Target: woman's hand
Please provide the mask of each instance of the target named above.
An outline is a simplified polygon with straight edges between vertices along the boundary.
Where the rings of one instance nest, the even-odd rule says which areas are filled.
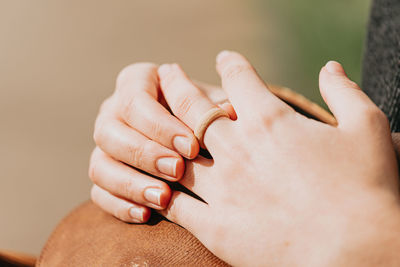
[[[94,137],[97,146],[93,152],[90,162],[89,175],[94,183],[92,190],[92,200],[106,211],[127,222],[134,222],[141,223],[147,221],[150,215],[150,208],[159,209],[165,208],[169,202],[171,191],[167,184],[156,177],[162,178],[169,181],[177,181],[182,177],[185,167],[183,157],[189,159],[195,158],[199,151],[199,145],[191,129],[170,113],[167,109],[160,90],[157,70],[158,66],[150,63],[139,63],[127,67],[118,75],[115,93],[103,103],[96,121]],[[225,98],[223,91],[203,84],[204,92],[216,101],[221,101]],[[234,117],[234,112],[230,104],[221,105]]]
[[[400,263],[400,221],[398,171],[387,119],[354,82],[350,81],[338,63],[330,62],[320,71],[320,86],[323,97],[338,120],[338,126],[334,127],[309,119],[297,113],[271,93],[246,59],[234,52],[222,52],[217,59],[217,69],[221,77],[223,86],[238,115],[237,122],[226,118],[219,118],[211,124],[206,132],[204,141],[214,160],[201,157],[186,163],[186,173],[181,183],[203,199],[205,203],[180,192],[174,192],[168,208],[161,212],[170,220],[183,226],[191,232],[216,255],[231,264],[241,266],[373,266],[391,263],[397,267]],[[173,113],[190,128],[194,129],[203,114],[214,106],[188,78],[177,64],[160,66],[159,71],[161,89]]]

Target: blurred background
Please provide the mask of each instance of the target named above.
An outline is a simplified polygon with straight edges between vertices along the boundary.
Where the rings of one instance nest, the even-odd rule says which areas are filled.
[[[350,77],[359,83],[363,47],[370,4],[369,0],[249,0],[245,1],[233,0],[169,0],[159,1],[127,0],[108,1],[104,0],[0,0],[0,173],[0,249],[8,249],[38,254],[56,224],[74,207],[89,197],[90,182],[87,173],[89,155],[94,146],[92,139],[93,125],[100,103],[113,92],[116,75],[125,66],[131,63],[141,61],[180,63],[191,77],[211,83],[219,83],[214,67],[215,57],[220,50],[227,49],[239,51],[248,57],[267,82],[288,86],[300,92],[318,103],[322,103],[318,90],[318,74],[320,69],[328,60],[335,59],[344,65]]]

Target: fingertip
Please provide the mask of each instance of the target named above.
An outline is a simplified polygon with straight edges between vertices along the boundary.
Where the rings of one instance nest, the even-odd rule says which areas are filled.
[[[342,65],[335,61],[329,61],[321,70],[319,79],[320,87],[321,91],[330,89],[347,88],[356,89],[360,90],[360,87],[353,81],[348,77]]]
[[[197,157],[199,153],[200,149],[200,146],[198,140],[194,137],[193,137],[190,148],[190,153],[189,151],[188,159],[193,159]]]
[[[191,159],[196,158],[199,152],[199,145],[197,139],[193,136],[188,137],[182,136],[175,136],[173,140],[173,146],[178,153],[184,157],[188,159]]]
[[[181,158],[180,158],[177,163],[176,168],[176,181],[180,180],[182,178],[185,171],[185,163],[183,159]]]
[[[159,210],[162,210],[166,208],[169,204],[171,198],[172,192],[169,186],[165,183],[164,182],[161,189],[163,193],[161,194],[160,199],[160,206]]]
[[[158,66],[156,64],[149,62],[140,62],[132,64],[131,64],[123,68],[119,73],[116,79],[116,83],[118,87],[119,86],[130,80],[133,77],[137,77],[136,73],[141,72],[147,72],[145,73],[151,72],[155,72]]]
[[[330,60],[332,61],[328,61],[324,68],[329,73],[335,75],[346,75],[346,74],[343,67],[340,63]]]
[[[172,72],[177,72],[184,73],[183,69],[182,68],[179,64],[175,63],[171,63],[173,64],[162,64],[158,69],[159,78],[162,79],[163,79],[167,76]]]
[[[150,208],[143,206],[137,205],[135,205],[129,208],[129,218],[120,217],[121,220],[132,223],[144,223],[148,221],[151,216],[151,212]]]
[[[146,207],[145,206],[142,214],[143,221],[141,222],[144,223],[145,223],[150,219],[151,215],[151,209]]]

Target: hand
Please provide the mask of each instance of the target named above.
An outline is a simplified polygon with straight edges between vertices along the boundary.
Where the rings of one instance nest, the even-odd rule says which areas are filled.
[[[297,113],[271,93],[246,59],[234,52],[223,52],[217,59],[217,69],[221,77],[223,86],[238,115],[237,122],[221,117],[211,124],[205,134],[204,141],[214,160],[199,158],[187,162],[185,176],[180,182],[203,199],[205,203],[180,192],[174,192],[168,208],[160,213],[190,231],[209,249],[216,255],[232,265],[243,266],[374,266],[385,264],[400,265],[400,250],[400,217],[397,164],[386,117],[355,84],[347,78],[342,67],[338,63],[330,62],[320,71],[320,86],[323,97],[338,120],[338,126],[334,127],[307,118]],[[199,90],[189,79],[177,64],[160,66],[159,71],[161,89],[173,113],[193,130],[203,113],[215,106],[206,97],[198,95]],[[196,105],[185,105],[181,103],[196,103]]]
[[[127,222],[141,223],[147,221],[150,216],[150,208],[159,209],[165,208],[169,202],[171,191],[167,184],[156,177],[162,178],[169,181],[178,181],[183,175],[185,166],[182,156],[189,159],[196,157],[199,151],[199,145],[193,134],[191,129],[175,117],[168,111],[160,91],[156,65],[149,63],[139,63],[127,67],[118,75],[115,93],[103,103],[96,121],[94,137],[97,146],[93,151],[90,162],[89,175],[95,185],[91,189],[92,200],[104,210]],[[221,89],[203,84],[204,92],[220,103],[225,97]],[[220,106],[230,112],[231,116],[235,115],[232,107],[228,102]]]

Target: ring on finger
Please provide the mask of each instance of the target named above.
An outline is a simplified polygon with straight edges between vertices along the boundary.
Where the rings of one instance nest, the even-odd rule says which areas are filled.
[[[221,117],[225,117],[230,118],[228,113],[224,110],[218,107],[215,107],[206,112],[201,118],[197,124],[194,130],[194,134],[195,136],[198,140],[201,147],[201,148],[206,149],[206,147],[204,143],[204,136],[207,129],[211,124],[213,122],[219,118]]]

